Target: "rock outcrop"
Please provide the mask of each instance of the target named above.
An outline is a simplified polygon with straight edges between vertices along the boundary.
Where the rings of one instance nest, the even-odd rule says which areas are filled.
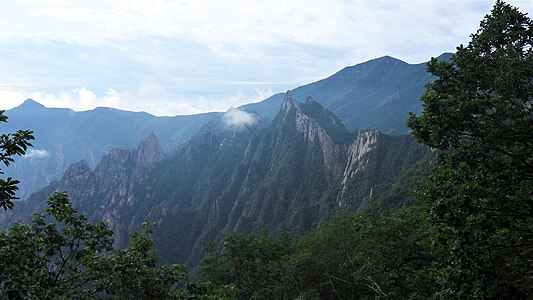
[[[367,154],[371,152],[376,146],[380,135],[379,131],[374,129],[375,130],[367,130],[360,132],[357,137],[350,146],[347,151],[347,162],[342,177],[342,187],[341,200],[346,196],[347,186],[348,181],[359,173],[365,170],[368,164],[369,158]],[[339,206],[343,206],[343,202],[340,202]]]

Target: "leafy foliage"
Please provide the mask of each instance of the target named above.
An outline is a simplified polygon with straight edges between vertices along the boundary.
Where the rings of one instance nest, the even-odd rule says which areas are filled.
[[[351,299],[349,298],[368,299],[391,297],[398,299],[412,297],[423,298],[432,292],[427,284],[430,279],[425,273],[433,259],[428,241],[429,237],[423,211],[416,207],[405,207],[395,212],[378,213],[374,210],[368,210],[362,214],[344,213],[340,214],[318,231],[306,235],[299,241],[297,250],[291,263],[290,271],[297,282],[296,286],[300,293],[317,295],[321,299],[330,298]]]
[[[359,214],[344,212],[338,214],[330,221],[322,225],[320,229],[310,232],[297,239],[292,239],[287,236],[275,237],[263,230],[260,235],[231,233],[226,236],[222,249],[217,250],[214,244],[209,245],[208,254],[203,262],[202,273],[206,281],[217,286],[225,286],[233,284],[239,291],[236,295],[238,299],[343,299],[410,298],[427,298],[434,293],[432,277],[429,275],[432,267],[432,262],[442,254],[431,246],[427,217],[424,210],[417,206],[403,207],[397,211],[380,213],[372,209]]]
[[[417,196],[429,206],[433,228],[436,233],[435,242],[451,254],[437,264],[436,271],[443,298],[525,298],[533,293],[533,205],[532,199],[533,169],[533,22],[524,14],[507,4],[497,1],[491,13],[481,23],[481,27],[467,46],[459,46],[455,55],[448,61],[438,61],[434,59],[428,64],[428,70],[439,78],[429,85],[423,97],[424,111],[420,116],[411,115],[408,124],[419,141],[431,147],[442,150],[439,161],[426,181],[417,192]]]
[[[33,145],[29,142],[34,139],[33,132],[29,130],[18,130],[14,133],[5,133],[0,136],[0,160],[5,166],[9,166],[14,160],[13,156],[24,155],[28,147]],[[5,210],[13,208],[13,204],[12,200],[18,199],[15,194],[18,189],[19,180],[9,177],[6,179],[0,178],[0,206]],[[0,110],[0,123],[5,123],[8,119],[3,110]],[[1,168],[0,170],[0,175],[4,174]]]
[[[151,226],[148,222],[144,224],[142,233],[131,234],[132,241],[128,248],[119,251],[113,248],[112,233],[104,222],[89,223],[83,215],[79,215],[70,202],[65,192],[59,192],[48,198],[48,207],[43,214],[35,214],[31,225],[14,225],[8,230],[0,233],[0,299],[37,299],[74,298],[89,299],[109,296],[123,299],[152,297],[158,299],[177,297],[178,284],[186,278],[186,269],[180,265],[167,265],[157,268],[157,257],[152,247],[152,241],[147,237],[151,232]]]
[[[210,242],[206,248],[208,254],[203,261],[202,271],[203,279],[217,286],[229,286],[233,285],[239,289],[235,296],[240,299],[265,299],[284,298],[285,292],[283,283],[287,280],[284,271],[284,260],[292,251],[292,240],[287,234],[281,234],[281,238],[276,238],[270,235],[268,229],[263,229],[258,236],[253,234],[245,235],[233,232],[225,236],[223,251],[216,251],[216,243]]]

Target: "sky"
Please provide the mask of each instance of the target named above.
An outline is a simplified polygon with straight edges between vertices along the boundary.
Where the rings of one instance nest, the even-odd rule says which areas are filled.
[[[18,106],[29,97],[48,107],[65,107],[80,111],[102,106],[134,111],[143,111],[160,116],[194,114],[213,111],[223,111],[248,103],[261,101],[271,95],[328,77],[343,68],[386,55],[411,63],[422,63],[445,52],[453,52],[458,44],[468,44],[470,34],[479,29],[479,23],[495,3],[489,0],[359,0],[355,1],[343,0],[190,0],[186,1],[152,0],[0,0],[0,109],[9,109]],[[508,3],[533,16],[533,0],[510,0]]]

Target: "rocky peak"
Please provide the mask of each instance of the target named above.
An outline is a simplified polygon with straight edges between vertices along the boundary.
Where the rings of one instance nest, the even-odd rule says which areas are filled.
[[[98,166],[105,165],[110,165],[118,163],[122,164],[126,162],[129,158],[130,153],[130,149],[123,147],[116,147],[118,148],[113,148],[108,151],[105,155],[103,155]]]
[[[352,139],[349,135],[344,124],[337,116],[317,102],[311,97],[307,97],[307,98],[304,104],[300,105],[300,108],[303,113],[318,123],[336,143],[341,144],[346,143]]]
[[[75,178],[84,177],[92,173],[92,171],[87,161],[86,160],[82,160],[69,166],[67,170],[65,171],[64,176],[64,177],[69,178]]]
[[[325,171],[327,175],[330,179],[336,176],[342,167],[341,160],[341,156],[343,145],[337,142],[337,136],[347,133],[341,121],[336,120],[329,111],[322,107],[319,103],[314,101],[312,97],[307,97],[306,102],[301,104],[297,102],[290,90],[286,95],[278,116],[283,125],[277,127],[283,130],[287,128],[292,128],[301,133],[310,145],[318,143],[322,151]],[[341,127],[337,124],[341,122]]]
[[[295,109],[299,109],[299,105],[296,100],[293,94],[289,89],[286,93],[284,100],[282,103],[280,111],[283,115],[287,115],[291,110]]]
[[[120,172],[124,172],[126,170],[127,164],[130,158],[131,152],[129,149],[123,147],[111,149],[108,153],[103,156],[100,161],[95,170],[96,175],[100,178],[112,178],[116,174]]]
[[[164,159],[164,154],[162,148],[156,135],[152,132],[147,138],[140,143],[137,149],[136,154],[135,160],[137,164],[137,166],[142,167],[149,167],[160,161]]]
[[[83,160],[81,161],[70,165],[63,175],[62,178],[62,187],[67,190],[71,190],[76,191],[82,186],[89,182],[91,177],[93,173],[87,161]]]

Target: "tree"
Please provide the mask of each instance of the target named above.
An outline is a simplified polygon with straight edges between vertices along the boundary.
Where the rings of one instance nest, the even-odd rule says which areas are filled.
[[[281,299],[288,298],[283,284],[286,280],[284,273],[284,267],[285,260],[292,251],[292,240],[286,233],[281,233],[281,238],[272,237],[268,229],[263,229],[258,235],[252,234],[247,235],[231,232],[225,236],[222,251],[217,251],[215,242],[209,243],[206,248],[208,254],[203,260],[201,268],[203,279],[207,282],[219,288],[236,288],[235,299]]]
[[[296,249],[286,264],[287,276],[294,283],[289,289],[298,293],[293,298],[300,297],[318,299],[378,299],[382,298],[403,299],[416,299],[429,298],[434,291],[431,278],[428,274],[431,262],[437,258],[436,252],[432,252],[425,212],[417,206],[406,206],[394,211],[379,212],[373,208],[360,213],[340,212],[317,230],[307,233],[298,240]]]
[[[485,17],[477,33],[471,35],[471,40],[467,46],[460,45],[450,61],[431,60],[428,64],[428,70],[438,78],[428,85],[422,100],[424,109],[420,116],[411,114],[407,123],[418,141],[440,151],[438,162],[425,182],[417,191],[417,197],[429,206],[432,225],[435,232],[435,242],[449,253],[446,259],[435,264],[435,275],[441,289],[439,295],[443,298],[527,298],[533,294],[533,80],[533,21],[515,8],[501,1],[497,1],[490,14]]]
[[[204,283],[217,287],[233,286],[238,289],[234,298],[241,299],[376,299],[385,298],[402,299],[409,298],[413,299],[428,298],[435,293],[433,278],[431,276],[431,262],[440,258],[440,252],[431,245],[426,212],[418,206],[406,206],[394,211],[379,212],[373,209],[360,213],[340,212],[319,228],[293,240],[286,236],[279,238],[269,236],[268,231],[264,230],[258,235],[233,233],[226,235],[221,251],[217,251],[214,241],[208,245],[208,254],[203,261],[202,272]]]
[[[79,215],[69,200],[66,192],[59,192],[48,198],[48,207],[43,214],[35,214],[31,225],[17,224],[0,233],[0,299],[90,299],[104,297],[111,297],[123,299],[139,298],[144,299],[150,298],[159,299],[177,298],[183,293],[179,289],[180,282],[186,279],[186,271],[182,265],[165,265],[157,268],[157,257],[152,247],[152,242],[147,236],[152,232],[149,222],[143,226],[144,232],[131,234],[131,246],[122,250],[113,249],[112,233],[104,222],[89,223],[83,215]]]
[[[24,155],[28,147],[33,145],[29,142],[34,139],[33,132],[29,130],[19,130],[14,133],[5,133],[0,136],[0,160],[5,166],[9,166],[10,163],[14,162],[14,156],[20,155]],[[10,209],[14,206],[12,200],[18,199],[15,194],[18,189],[17,184],[21,182],[10,177],[6,179],[0,178],[0,207],[4,208],[4,210]],[[4,113],[6,111],[0,110],[0,123],[7,122],[8,118]],[[0,167],[0,175],[5,174]]]

